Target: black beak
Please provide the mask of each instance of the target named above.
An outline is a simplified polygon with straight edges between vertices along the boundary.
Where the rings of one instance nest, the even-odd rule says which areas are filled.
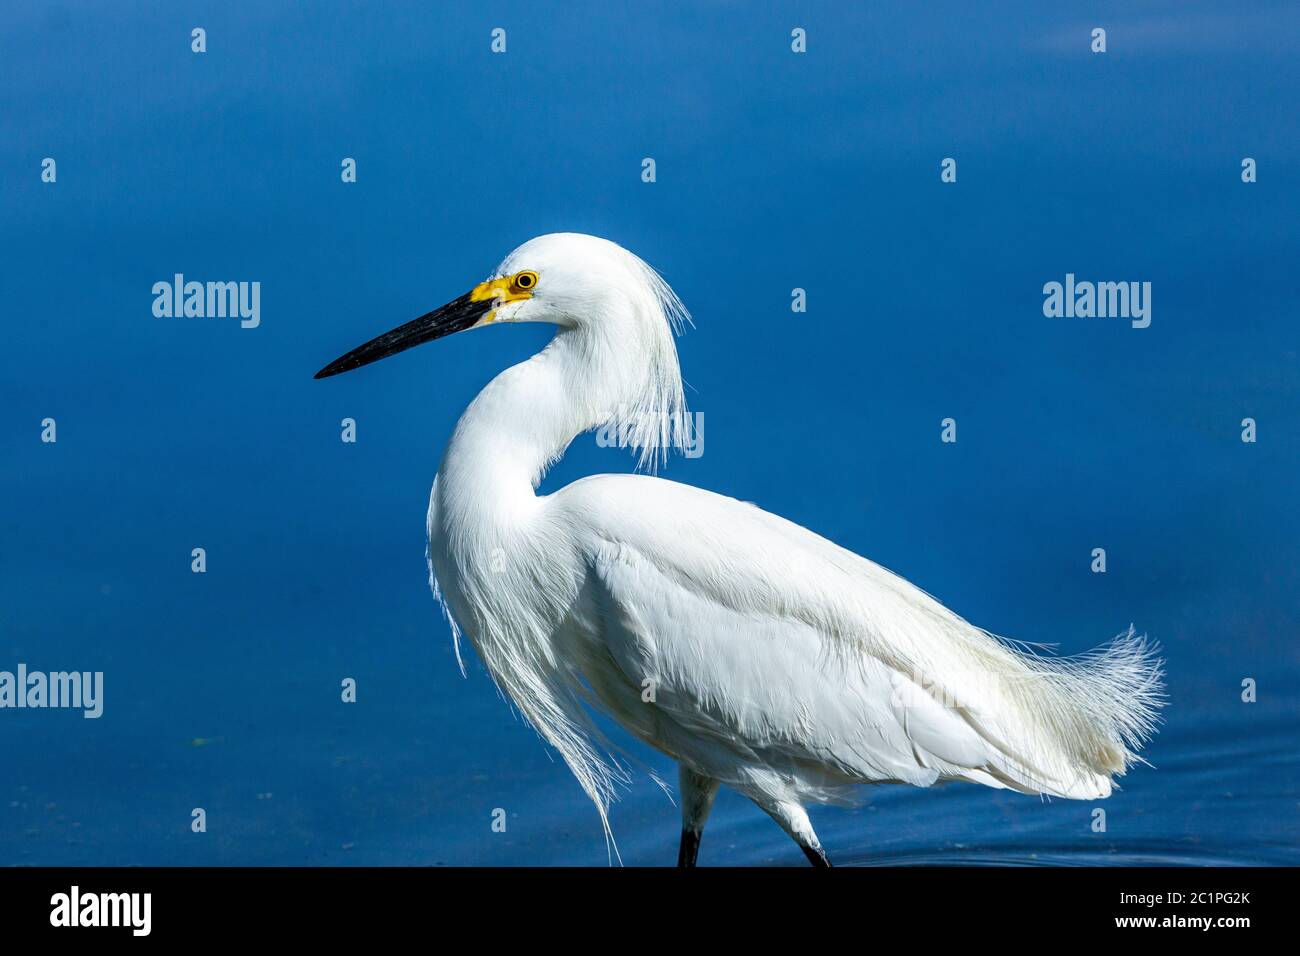
[[[424,343],[471,328],[496,305],[492,297],[476,301],[471,298],[474,293],[466,293],[452,302],[371,340],[340,357],[316,373],[315,379],[325,378],[358,368]]]

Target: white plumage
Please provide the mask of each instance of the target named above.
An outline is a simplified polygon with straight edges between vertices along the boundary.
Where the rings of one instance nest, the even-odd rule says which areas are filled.
[[[544,321],[560,327],[544,351],[495,378],[464,413],[448,446],[430,497],[428,524],[430,578],[457,632],[466,633],[494,678],[543,737],[559,751],[597,807],[603,824],[623,771],[606,755],[584,704],[603,710],[638,738],[677,760],[682,770],[683,842],[679,863],[691,865],[717,785],[726,784],[751,798],[786,829],[815,864],[826,862],[804,808],[810,802],[846,802],[860,783],[895,782],[924,786],[950,779],[1078,799],[1106,798],[1154,723],[1162,676],[1151,648],[1130,630],[1101,651],[1075,659],[1048,658],[987,634],[894,574],[791,522],[731,498],[642,474],[584,478],[547,497],[535,494],[542,475],[576,435],[607,424],[629,438],[648,466],[689,436],[673,332],[686,310],[652,269],[616,244],[588,236],[560,233],[532,240],[511,253],[475,294],[493,310],[474,323]],[[338,361],[342,371],[404,347],[382,338]]]

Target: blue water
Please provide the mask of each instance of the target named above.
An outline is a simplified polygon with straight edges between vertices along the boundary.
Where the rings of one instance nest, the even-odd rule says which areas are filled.
[[[1086,14],[1032,4],[660,5],[410,4],[384,12],[358,5],[8,4],[0,14],[0,296],[5,316],[0,362],[0,668],[104,671],[105,714],[0,710],[0,864],[602,864],[608,857],[596,816],[567,772],[502,700],[472,655],[463,681],[426,582],[422,543],[428,487],[456,416],[495,372],[540,348],[547,330],[521,327],[464,335],[325,383],[310,375],[344,350],[463,292],[521,240],[558,229],[608,235],[656,264],[696,315],[680,346],[692,405],[705,416],[704,456],[673,462],[665,475],[760,503],[891,567],[987,629],[1080,652],[1135,624],[1164,645],[1170,700],[1162,730],[1108,802],[1046,801],[969,786],[865,789],[863,807],[815,809],[813,821],[836,863],[1297,864],[1300,552],[1296,261],[1300,255],[1300,15],[1293,4],[1094,4]],[[803,856],[763,813],[725,791],[706,835],[700,863],[799,865]],[[262,283],[261,324],[153,317],[151,286],[174,275]],[[1065,277],[1153,282],[1152,324],[1043,317],[1041,287]],[[642,768],[611,817],[625,863],[674,862],[678,811]],[[633,462],[585,436],[548,478],[546,488]],[[630,755],[675,783],[670,763],[631,743]],[[1089,30],[1107,27],[1108,53],[1089,53]],[[808,54],[789,52],[791,27],[808,29]],[[489,53],[492,27],[508,28],[508,53]],[[958,444],[939,443],[939,420],[958,420]],[[958,159],[958,183],[939,183],[940,159]],[[1258,183],[1240,182],[1241,157],[1258,160]],[[808,289],[808,313],[789,312],[793,287]],[[358,182],[340,183],[341,158],[357,158]],[[192,27],[207,28],[208,53],[190,52]],[[342,417],[357,419],[358,443],[339,441]],[[1107,573],[1089,572],[1092,548],[1107,549]],[[342,678],[358,681],[358,703],[339,701]],[[1240,441],[1242,417],[1258,420],[1258,442]],[[190,573],[192,548],[207,549],[207,573]],[[657,183],[639,181],[643,157],[657,159]],[[57,444],[39,441],[44,417],[57,419]],[[45,156],[57,159],[57,183],[39,181]],[[190,832],[193,808],[207,810],[207,833]]]

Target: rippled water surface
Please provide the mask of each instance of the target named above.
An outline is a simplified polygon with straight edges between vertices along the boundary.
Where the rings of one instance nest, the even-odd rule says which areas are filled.
[[[312,672],[327,686],[331,653],[287,679],[287,663],[255,678],[218,663],[179,686],[142,686],[138,700],[112,698],[119,720],[72,721],[72,715],[18,714],[19,743],[6,739],[11,755],[0,810],[0,858],[9,863],[262,864],[605,864],[607,854],[594,811],[562,765],[551,761],[537,738],[513,718],[481,672],[462,681],[448,654],[412,644],[410,668],[376,667],[361,680],[366,693],[352,710],[308,689]],[[1264,705],[1234,703],[1198,714],[1175,705],[1148,755],[1154,766],[1133,769],[1113,798],[1103,802],[1048,801],[967,785],[864,788],[865,804],[856,808],[819,808],[812,818],[838,865],[1144,865],[1295,864],[1298,790],[1295,721]],[[701,864],[803,865],[803,857],[769,819],[743,798],[723,790],[706,835]],[[642,768],[612,814],[619,850],[628,865],[666,865],[675,861],[678,811]],[[210,832],[196,836],[187,825],[194,805],[207,809]],[[671,763],[635,747],[660,776],[675,781]],[[492,832],[492,815],[498,807],[507,813],[506,833]],[[1106,832],[1092,832],[1093,809],[1106,809]],[[1196,684],[1185,685],[1174,670],[1176,698],[1193,696]]]

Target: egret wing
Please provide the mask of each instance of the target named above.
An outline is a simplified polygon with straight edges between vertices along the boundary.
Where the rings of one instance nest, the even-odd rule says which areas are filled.
[[[867,780],[929,785],[942,776],[1004,786],[1003,757],[957,707],[948,706],[910,672],[903,647],[881,655],[871,650],[889,642],[869,617],[847,620],[834,588],[847,586],[887,606],[912,596],[925,614],[933,600],[876,567],[886,583],[874,582],[860,565],[873,565],[802,528],[745,503],[681,485],[637,476],[607,476],[571,485],[592,537],[586,543],[591,570],[585,605],[616,669],[591,668],[591,683],[604,704],[632,731],[699,769],[744,787],[756,773],[771,775],[802,795],[834,800],[842,786]]]

